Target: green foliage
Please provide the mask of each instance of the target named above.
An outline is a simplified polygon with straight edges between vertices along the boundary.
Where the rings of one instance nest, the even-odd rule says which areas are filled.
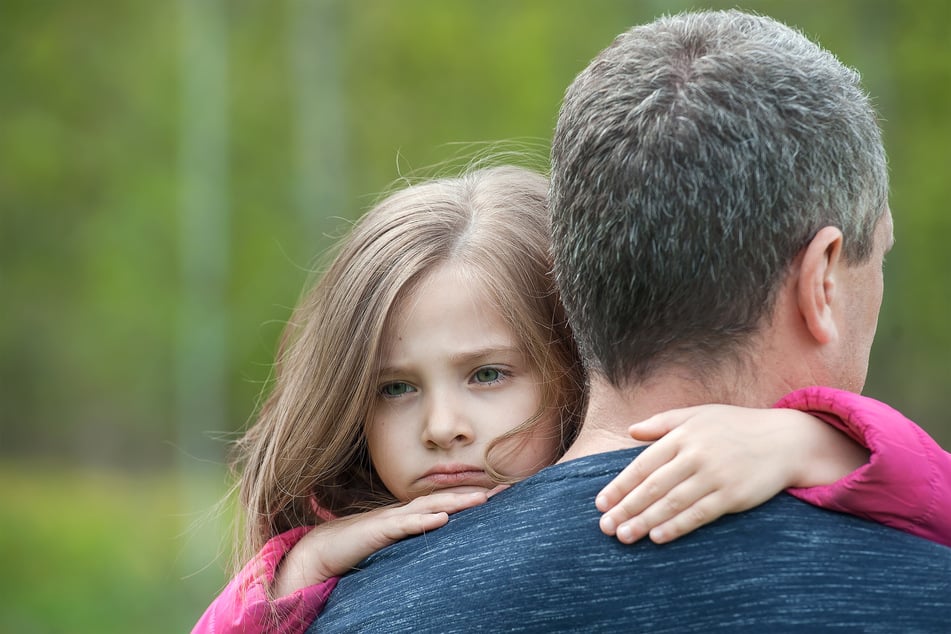
[[[53,466],[0,463],[0,554],[6,571],[0,583],[0,631],[23,634],[82,633],[109,634],[187,632],[223,583],[221,567],[201,568],[213,562],[217,550],[211,549],[196,562],[186,562],[188,540],[194,540],[196,532],[188,526],[194,518],[202,533],[219,529],[214,519],[182,516],[182,483],[171,474],[131,478],[126,474],[104,471],[67,469]],[[216,482],[197,479],[183,484],[188,488],[207,489]]]
[[[183,72],[198,62],[186,54],[182,4],[112,2],[81,6],[62,3],[3,3],[0,25],[6,53],[0,59],[0,139],[0,272],[8,310],[0,314],[0,398],[5,404],[2,451],[58,452],[84,461],[168,465],[181,433],[175,378],[186,329],[201,330],[202,324],[183,321],[182,217]],[[684,9],[688,3],[566,2],[316,2],[280,2],[208,3],[226,35],[226,166],[227,234],[219,237],[229,266],[219,311],[225,316],[223,417],[199,428],[210,433],[238,430],[250,417],[267,378],[277,337],[316,255],[398,177],[431,174],[439,165],[498,140],[518,139],[543,158],[563,90],[577,71],[621,29],[665,9]],[[748,6],[796,24],[864,72],[866,83],[880,104],[893,167],[893,199],[898,247],[889,259],[886,302],[868,392],[897,404],[945,441],[943,390],[949,377],[949,256],[940,241],[950,227],[941,205],[950,197],[947,177],[951,59],[947,47],[951,12],[944,2],[750,2]],[[182,449],[220,460],[220,442]]]

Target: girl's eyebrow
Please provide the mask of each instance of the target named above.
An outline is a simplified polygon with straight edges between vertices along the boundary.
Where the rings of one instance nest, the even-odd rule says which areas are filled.
[[[491,346],[465,352],[457,353],[450,356],[450,361],[454,364],[466,364],[482,360],[488,357],[501,356],[521,355],[520,350],[514,346]]]
[[[399,376],[406,373],[402,368],[395,366],[388,366],[381,368],[379,374],[379,379],[385,381]]]
[[[455,365],[463,365],[472,364],[493,357],[503,357],[510,358],[514,356],[521,358],[521,351],[517,346],[502,345],[496,346],[489,346],[468,351],[451,354],[449,360],[450,364]],[[403,366],[388,365],[381,368],[379,374],[380,378],[385,380],[391,377],[396,377],[407,374],[408,370]]]

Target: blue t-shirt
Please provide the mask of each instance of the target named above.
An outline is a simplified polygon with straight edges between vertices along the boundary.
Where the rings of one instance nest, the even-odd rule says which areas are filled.
[[[658,547],[645,539],[630,547],[600,533],[594,495],[641,451],[637,449],[594,455],[551,467],[493,497],[487,504],[454,515],[444,528],[400,542],[373,555],[340,581],[325,609],[307,632],[462,632],[485,631],[530,632],[692,632],[723,631],[951,632],[951,549],[859,518],[814,508],[783,493],[754,510],[724,517],[672,543]]]

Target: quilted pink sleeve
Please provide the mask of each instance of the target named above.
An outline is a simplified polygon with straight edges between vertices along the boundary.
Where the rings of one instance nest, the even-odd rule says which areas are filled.
[[[789,489],[789,493],[808,503],[872,520],[951,547],[951,454],[945,451],[923,430],[896,410],[881,402],[849,392],[821,387],[811,387],[791,392],[774,406],[806,411],[832,425],[869,450],[869,462],[845,477],[830,485],[807,488]]]
[[[262,633],[299,634],[305,631],[323,608],[337,581],[335,577],[322,583],[303,588],[288,596],[271,601],[266,591],[273,580],[277,566],[289,550],[309,531],[311,527],[300,527],[281,534],[269,540],[261,550],[228,585],[209,607],[192,630],[192,634],[255,634]]]

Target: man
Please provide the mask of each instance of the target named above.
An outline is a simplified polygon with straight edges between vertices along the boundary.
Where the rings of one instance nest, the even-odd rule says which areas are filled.
[[[892,242],[885,159],[876,119],[854,73],[798,33],[771,20],[732,11],[668,17],[623,34],[582,72],[567,92],[553,143],[552,218],[556,275],[590,375],[590,404],[580,435],[561,463],[453,519],[441,530],[396,545],[369,558],[361,571],[343,578],[318,623],[320,631],[791,631],[945,631],[951,623],[951,550],[876,524],[817,509],[782,494],[753,511],[725,517],[665,547],[646,542],[629,547],[596,532],[595,494],[635,455],[627,425],[670,408],[717,402],[764,407],[793,389],[821,384],[858,391],[863,384],[882,293],[881,261]]]

